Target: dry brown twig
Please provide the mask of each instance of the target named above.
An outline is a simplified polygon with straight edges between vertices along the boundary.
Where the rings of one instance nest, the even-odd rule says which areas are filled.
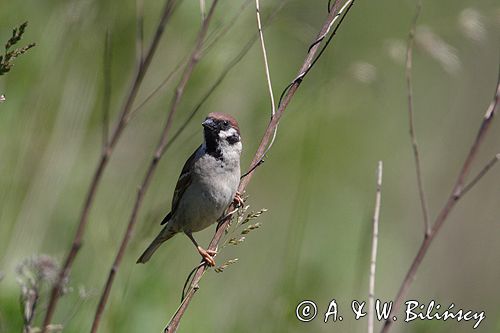
[[[208,30],[209,25],[215,11],[218,0],[214,0],[199,31],[195,47],[190,56],[181,78],[175,90],[165,124],[161,134],[160,139],[142,183],[137,193],[136,201],[123,237],[111,268],[97,307],[91,331],[93,333],[97,332],[104,309],[106,304],[116,275],[124,255],[134,227],[137,220],[138,213],[142,204],[146,192],[160,160],[164,154],[168,143],[168,137],[173,120],[178,108],[186,86],[200,58],[203,42]]]
[[[406,68],[405,72],[407,88],[408,111],[409,121],[409,130],[412,147],[414,158],[417,183],[418,190],[424,225],[424,232],[426,236],[429,232],[428,211],[422,177],[420,155],[415,131],[415,127],[413,101],[412,69],[413,63],[413,47],[414,45],[417,22],[421,12],[421,0],[417,0],[416,14],[415,14],[408,38],[406,61]]]
[[[500,153],[497,153],[478,173],[468,184],[464,186],[462,192],[462,196],[464,195],[476,185],[481,178],[485,176],[488,171],[500,160]]]
[[[278,108],[275,114],[271,119],[262,138],[249,169],[250,171],[242,178],[238,191],[242,193],[250,181],[257,166],[261,164],[262,159],[278,123],[304,78],[314,65],[321,55],[335,34],[343,19],[353,4],[353,0],[347,0],[342,7],[341,1],[336,1],[321,29],[315,41],[310,48],[297,76],[290,85],[286,87],[278,104]],[[174,314],[165,328],[163,332],[168,333],[176,332],[179,324],[186,310],[199,287],[199,282],[207,269],[206,264],[197,269],[195,273],[189,289],[181,305]],[[215,251],[220,240],[228,226],[231,218],[226,218],[218,227],[216,232],[208,248]],[[320,49],[320,44],[332,27],[332,23],[345,11],[344,15],[326,43]],[[231,211],[234,207],[229,208]]]
[[[105,35],[104,49],[103,56],[103,82],[104,88],[102,110],[102,141],[102,147],[106,147],[107,142],[109,137],[109,117],[111,94],[112,87],[111,84],[112,83],[111,76],[112,57],[111,42],[111,35],[108,29]]]
[[[144,5],[143,0],[136,0],[136,22],[137,26],[136,29],[136,54],[137,60],[136,60],[138,64],[142,64],[144,61]]]
[[[500,67],[494,97],[487,110],[484,116],[474,141],[464,162],[449,196],[445,204],[442,208],[431,227],[429,232],[424,238],[412,263],[403,281],[395,298],[389,317],[385,322],[380,333],[387,333],[393,324],[392,318],[406,296],[410,286],[414,279],[417,271],[421,264],[430,246],[458,201],[487,173],[500,157],[498,153],[486,166],[481,169],[479,173],[467,184],[464,182],[470,173],[472,165],[491,125],[493,119],[498,109],[500,94]]]
[[[111,155],[127,124],[127,118],[132,108],[136,97],[143,80],[158,46],[165,27],[171,16],[177,3],[177,0],[166,0],[161,16],[154,35],[144,58],[142,62],[136,64],[136,68],[130,89],[119,113],[118,119],[110,137],[103,147],[101,155],[88,190],[71,247],[64,261],[64,263],[52,288],[51,295],[43,322],[42,333],[46,333],[55,311],[61,292],[62,284],[71,271],[72,266],[82,244],[82,241],[88,222],[89,213],[92,206],[103,174]]]
[[[372,232],[372,246],[371,250],[370,271],[369,280],[368,313],[368,333],[374,333],[374,328],[375,292],[375,283],[376,263],[378,244],[378,231],[381,201],[382,176],[383,172],[383,162],[379,160],[377,170],[376,196],[374,212],[372,220],[373,227]]]

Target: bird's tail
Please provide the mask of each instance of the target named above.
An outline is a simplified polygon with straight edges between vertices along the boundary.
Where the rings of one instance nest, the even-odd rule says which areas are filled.
[[[148,262],[151,257],[161,244],[174,236],[177,232],[169,229],[168,224],[152,242],[139,258],[136,263],[144,263]]]

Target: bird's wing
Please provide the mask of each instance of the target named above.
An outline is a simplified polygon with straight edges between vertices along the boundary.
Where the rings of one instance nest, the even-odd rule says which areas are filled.
[[[192,173],[191,173],[193,165],[200,157],[200,151],[202,148],[201,144],[189,158],[184,165],[178,180],[174,193],[173,197],[172,202],[171,212],[162,220],[161,225],[167,223],[174,214],[184,193],[191,183],[192,181]]]

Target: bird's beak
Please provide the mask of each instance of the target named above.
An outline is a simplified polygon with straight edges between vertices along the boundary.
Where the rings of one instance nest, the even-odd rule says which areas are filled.
[[[215,122],[210,118],[206,118],[208,119],[204,119],[206,120],[202,122],[202,125],[203,127],[212,129],[215,128]]]

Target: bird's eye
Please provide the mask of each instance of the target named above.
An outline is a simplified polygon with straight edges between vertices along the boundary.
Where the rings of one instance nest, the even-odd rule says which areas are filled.
[[[223,124],[225,127],[229,126],[229,123],[226,119],[224,122],[223,120]]]

